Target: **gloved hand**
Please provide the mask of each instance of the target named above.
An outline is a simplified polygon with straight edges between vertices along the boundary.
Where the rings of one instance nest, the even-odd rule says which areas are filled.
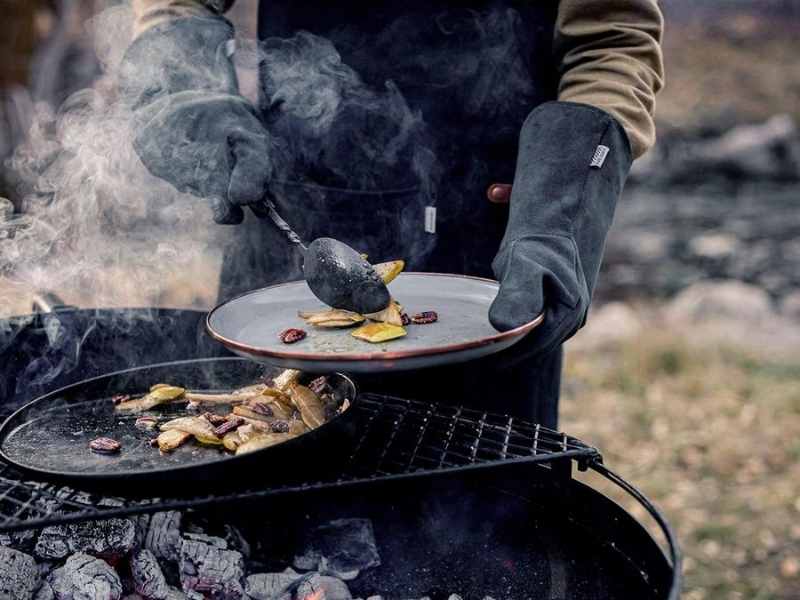
[[[169,182],[178,189],[211,200],[217,223],[240,223],[243,218],[242,205],[258,202],[262,198],[272,171],[270,159],[271,138],[251,104],[239,94],[236,73],[230,58],[233,51],[233,26],[223,17],[190,17],[176,19],[152,27],[136,38],[127,51],[120,67],[119,90],[134,114],[134,149],[151,173]]]
[[[501,331],[509,330],[530,321],[544,312],[544,322],[525,339],[525,353],[548,352],[574,334],[584,323],[601,262],[606,236],[612,222],[615,206],[631,164],[631,152],[627,135],[617,121],[604,111],[587,105],[564,102],[550,102],[537,107],[526,120],[521,131],[516,172],[511,194],[509,222],[499,251],[493,263],[493,270],[500,284],[500,291],[490,309],[489,318],[494,327]]]

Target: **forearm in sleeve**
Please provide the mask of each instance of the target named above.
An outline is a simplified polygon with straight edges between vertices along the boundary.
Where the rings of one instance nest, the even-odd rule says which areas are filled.
[[[134,35],[137,36],[151,27],[172,19],[191,16],[203,16],[207,17],[224,13],[233,5],[235,0],[133,0],[132,4],[135,19],[134,30]]]
[[[656,0],[560,0],[555,39],[555,52],[560,64],[559,100],[588,104],[602,109],[614,116],[624,128],[630,141],[634,158],[640,156],[655,143],[654,111],[656,94],[663,87],[664,73],[660,42],[663,28],[663,19]]]

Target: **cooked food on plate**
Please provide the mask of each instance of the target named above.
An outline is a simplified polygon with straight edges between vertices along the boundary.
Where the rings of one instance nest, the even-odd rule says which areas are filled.
[[[403,306],[392,298],[389,305],[381,311],[364,315],[344,309],[328,308],[316,311],[299,311],[298,315],[308,325],[319,328],[348,328],[359,325],[351,334],[355,338],[372,343],[380,343],[401,338],[407,334],[405,327],[411,324],[429,324],[438,321],[438,314],[433,311],[420,312],[411,317],[405,312]],[[395,260],[374,265],[374,269],[387,285],[403,271],[405,264],[403,260]],[[280,339],[285,343],[294,343],[307,337],[303,329],[289,329],[280,333]]]

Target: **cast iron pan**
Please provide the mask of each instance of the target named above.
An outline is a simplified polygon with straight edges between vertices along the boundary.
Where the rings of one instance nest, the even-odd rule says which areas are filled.
[[[116,394],[144,393],[155,383],[170,383],[194,390],[229,390],[256,382],[263,376],[273,376],[282,370],[237,358],[214,358],[167,363],[117,372],[70,385],[36,399],[15,412],[0,427],[0,454],[3,460],[33,477],[71,485],[76,487],[133,496],[138,495],[154,496],[213,491],[306,480],[320,474],[342,460],[356,429],[353,419],[354,411],[346,411],[318,428],[281,444],[245,455],[233,456],[222,450],[191,442],[166,455],[148,445],[155,433],[141,431],[133,425],[138,415],[118,415],[110,398]],[[122,452],[112,455],[96,454],[88,449],[88,441],[102,436],[112,437],[122,444]],[[357,401],[355,386],[347,376],[335,374],[329,378],[339,400]],[[152,410],[166,417],[187,415],[184,405],[168,406]]]
[[[217,307],[208,314],[207,331],[231,351],[253,360],[315,372],[384,373],[461,363],[504,350],[533,332],[543,319],[543,315],[513,330],[502,332],[495,331],[488,318],[489,309],[500,288],[496,281],[468,276],[426,273],[403,273],[388,286],[391,293],[409,315],[425,311],[436,311],[439,317],[437,322],[426,325],[408,325],[406,337],[375,345],[352,337],[350,329],[326,329],[309,327],[298,315],[298,310],[319,310],[325,308],[314,296],[304,281],[276,285],[246,293]],[[303,328],[309,335],[298,343],[288,345],[280,342],[279,333],[288,328]]]

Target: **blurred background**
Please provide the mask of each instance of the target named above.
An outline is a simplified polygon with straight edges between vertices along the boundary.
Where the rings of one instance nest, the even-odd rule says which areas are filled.
[[[800,0],[667,0],[661,3],[668,21],[664,43],[668,83],[658,102],[659,140],[654,150],[636,164],[618,209],[590,322],[569,344],[562,414],[562,429],[600,447],[610,465],[641,488],[665,510],[685,546],[686,599],[800,599],[800,147]],[[113,62],[121,44],[108,41],[125,30],[125,5],[99,25],[94,16],[115,3],[87,0],[0,0],[0,197],[0,317],[29,312],[32,292],[47,288],[77,306],[165,306],[207,308],[214,304],[221,246],[231,231],[207,230],[208,214],[158,215],[167,234],[156,239],[136,232],[150,210],[136,205],[135,181],[111,190],[91,186],[91,222],[105,223],[107,203],[127,203],[128,212],[103,234],[125,238],[126,255],[102,253],[79,272],[66,269],[63,257],[86,249],[54,226],[44,231],[26,220],[32,198],[58,198],[42,189],[41,173],[51,172],[61,149],[56,140],[75,133],[58,115],[63,102],[87,87],[104,96],[103,67]],[[231,15],[241,37],[252,39],[256,0],[239,0]],[[244,93],[252,94],[253,64],[239,64]],[[93,148],[112,175],[114,148]],[[86,183],[79,170],[66,182],[80,195]],[[23,243],[32,229],[39,240],[34,253]],[[91,145],[89,138],[73,140],[74,154]],[[99,100],[78,95],[79,101],[95,106]]]

